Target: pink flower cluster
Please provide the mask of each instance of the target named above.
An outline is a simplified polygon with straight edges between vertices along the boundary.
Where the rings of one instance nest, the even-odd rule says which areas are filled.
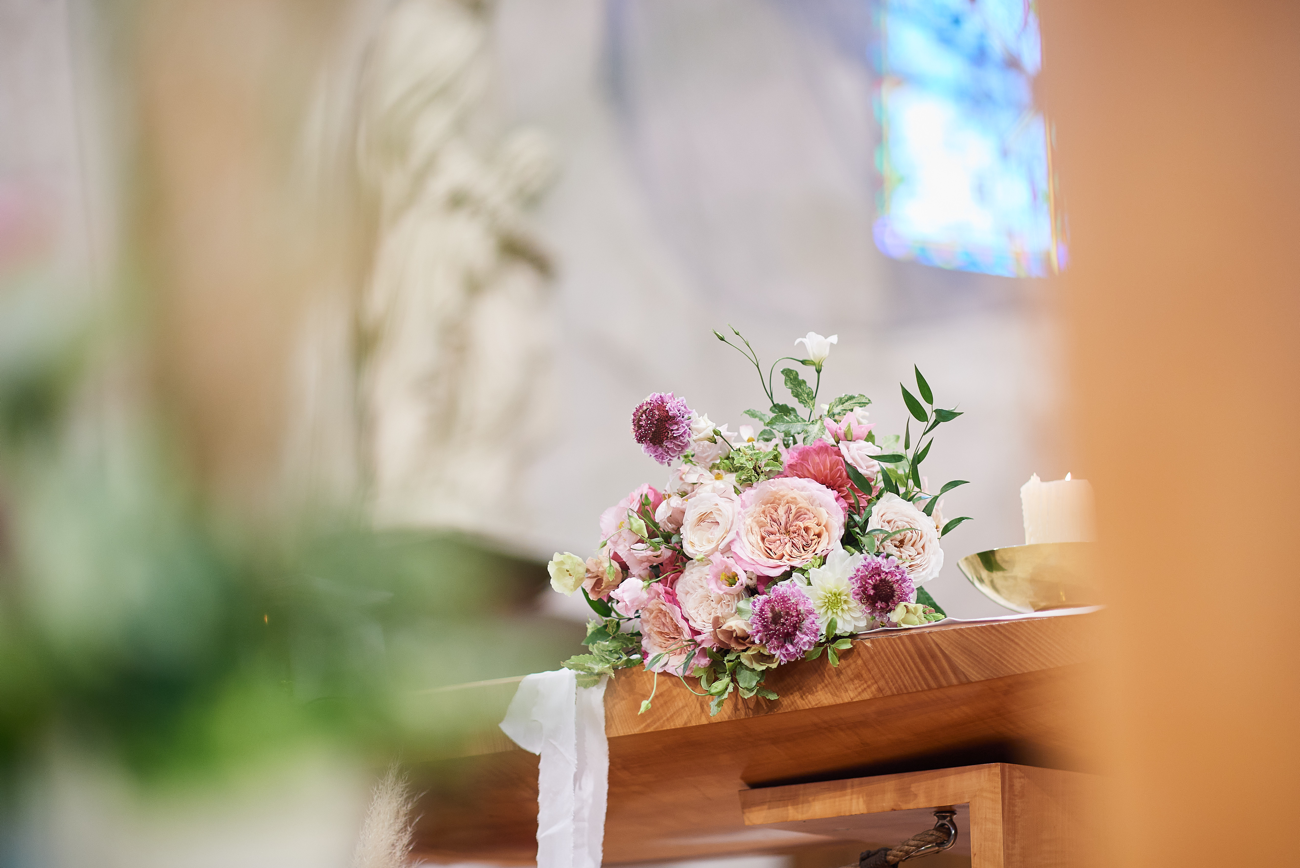
[[[647,453],[664,464],[686,455],[688,462],[674,469],[665,492],[644,484],[601,514],[602,542],[598,562],[613,566],[590,570],[583,586],[593,599],[606,599],[620,617],[639,617],[644,662],[651,670],[680,672],[698,664],[709,648],[735,648],[740,634],[784,662],[800,656],[817,640],[817,621],[806,593],[788,581],[767,589],[774,581],[827,556],[840,542],[853,498],[864,504],[869,495],[852,484],[839,446],[825,439],[785,450],[779,475],[740,486],[719,462],[730,450],[753,441],[752,428],[739,435],[713,428],[706,417],[695,416],[682,399],[663,393],[651,395],[633,411],[633,435]],[[853,415],[838,422],[827,421],[827,433],[846,442],[862,442],[871,428]],[[709,467],[690,462],[692,452],[708,458]],[[741,615],[744,600],[750,601],[748,617]]]
[[[816,392],[789,387],[808,415],[772,401],[771,412],[749,411],[763,424],[734,432],[697,413],[673,393],[652,393],[632,413],[631,430],[644,452],[671,469],[663,489],[643,484],[600,514],[601,545],[590,559],[558,553],[550,566],[553,587],[566,594],[581,588],[604,620],[592,626],[592,644],[609,646],[574,660],[608,660],[614,669],[639,662],[652,671],[697,676],[716,704],[737,688],[742,697],[775,696],[762,685],[765,669],[825,653],[832,665],[849,645],[847,635],[909,615],[919,624],[938,616],[917,602],[917,585],[933,576],[942,563],[937,517],[919,508],[928,495],[912,489],[905,472],[883,469],[863,395],[840,396],[816,417]]]

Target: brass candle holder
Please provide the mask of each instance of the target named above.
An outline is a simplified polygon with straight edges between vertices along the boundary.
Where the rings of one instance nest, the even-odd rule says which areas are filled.
[[[998,604],[1022,614],[1050,609],[1097,605],[1101,603],[1098,585],[1096,543],[1072,542],[1012,546],[975,553],[961,559],[957,565],[973,585]]]

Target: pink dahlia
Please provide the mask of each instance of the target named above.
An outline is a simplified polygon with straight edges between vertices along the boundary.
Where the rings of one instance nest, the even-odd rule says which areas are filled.
[[[845,460],[838,447],[825,440],[818,440],[811,444],[791,447],[786,454],[782,476],[811,479],[834,491],[845,508],[852,502],[851,491],[856,493],[859,504],[865,504],[868,499],[851,481],[845,467]]]
[[[753,598],[750,622],[750,639],[762,645],[782,663],[789,663],[800,659],[815,645],[822,632],[812,602],[803,590],[790,580],[776,585],[767,595]]]
[[[899,604],[913,602],[915,598],[915,587],[906,570],[895,558],[867,555],[849,579],[853,597],[872,615],[879,620],[884,620]]]
[[[691,411],[684,400],[676,397],[671,393],[654,393],[634,409],[632,417],[632,432],[637,443],[641,444],[646,453],[662,464],[669,464],[688,450],[691,444]]]

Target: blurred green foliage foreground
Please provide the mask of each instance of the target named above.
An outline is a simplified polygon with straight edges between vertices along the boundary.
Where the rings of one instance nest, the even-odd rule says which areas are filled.
[[[469,731],[493,723],[500,710],[467,707],[471,691],[437,692],[437,686],[552,668],[573,649],[511,605],[541,587],[526,567],[461,540],[416,534],[377,534],[336,515],[298,515],[291,520],[256,522],[221,513],[187,476],[174,445],[145,408],[107,411],[92,398],[101,342],[93,328],[72,328],[47,301],[46,286],[18,281],[0,287],[0,782],[13,780],[25,761],[54,735],[107,757],[146,778],[201,775],[291,748],[327,742],[376,760],[443,750]]]

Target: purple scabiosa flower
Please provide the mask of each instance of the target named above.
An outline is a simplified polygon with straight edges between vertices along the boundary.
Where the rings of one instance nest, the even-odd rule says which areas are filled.
[[[850,577],[850,584],[854,598],[877,620],[884,620],[899,604],[912,602],[915,598],[915,587],[906,570],[894,557],[867,555],[859,566]]]
[[[666,465],[686,452],[691,444],[691,411],[684,400],[676,397],[671,393],[654,393],[634,409],[632,417],[632,433],[645,452],[657,461]]]
[[[821,634],[821,628],[812,603],[804,591],[793,582],[784,582],[777,585],[766,595],[753,598],[750,622],[750,639],[762,645],[782,663],[789,663],[801,659],[817,642]]]

